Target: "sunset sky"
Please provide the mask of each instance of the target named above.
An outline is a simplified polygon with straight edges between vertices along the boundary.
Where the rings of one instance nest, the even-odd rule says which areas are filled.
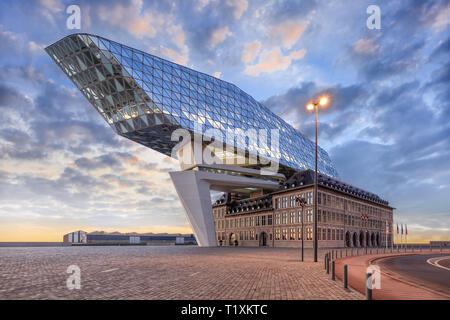
[[[142,50],[234,83],[310,138],[314,137],[314,119],[304,108],[310,98],[325,92],[331,96],[332,104],[319,115],[319,144],[329,153],[343,181],[378,194],[396,208],[394,223],[408,223],[408,241],[450,239],[450,1],[342,1],[328,0],[286,1],[214,0],[180,1],[89,1],[0,1],[0,241],[62,241],[62,234],[81,229],[87,231],[192,232],[167,172],[179,169],[177,161],[116,135],[45,52],[44,48],[70,33],[79,32],[93,33]],[[67,30],[66,6],[77,3],[81,9],[81,30]],[[381,30],[368,30],[366,8],[375,3],[381,8]]]

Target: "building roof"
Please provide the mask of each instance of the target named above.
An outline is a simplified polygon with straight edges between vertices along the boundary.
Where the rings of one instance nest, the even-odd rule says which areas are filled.
[[[218,206],[226,204],[233,208],[235,212],[243,212],[248,211],[247,208],[251,210],[259,210],[258,205],[251,201],[253,200],[263,202],[270,201],[270,208],[272,208],[272,195],[292,189],[301,188],[305,186],[309,186],[314,184],[314,170],[304,170],[294,173],[287,181],[280,183],[280,188],[276,191],[258,198],[252,199],[245,199],[233,202],[231,199],[230,194],[225,194],[213,203],[213,206]],[[375,194],[353,186],[349,184],[340,181],[336,179],[322,174],[318,174],[318,182],[319,186],[323,187],[339,192],[347,194],[350,196],[382,205],[389,206],[389,202]]]

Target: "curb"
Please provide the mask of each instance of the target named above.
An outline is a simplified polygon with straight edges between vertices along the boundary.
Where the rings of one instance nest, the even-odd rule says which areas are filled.
[[[395,274],[387,274],[386,272],[380,271],[381,273],[382,274],[396,281],[398,281],[409,285],[420,289],[425,290],[437,295],[450,299],[450,295],[444,294],[446,293],[439,292],[424,286],[401,278],[400,277],[397,272],[392,272]],[[383,257],[380,257],[369,260],[369,265],[372,265],[372,262],[374,262],[377,260],[381,260],[389,258],[396,257],[397,256],[387,256]],[[403,256],[415,255],[419,255],[421,254],[417,254],[413,253],[414,254],[406,254]]]

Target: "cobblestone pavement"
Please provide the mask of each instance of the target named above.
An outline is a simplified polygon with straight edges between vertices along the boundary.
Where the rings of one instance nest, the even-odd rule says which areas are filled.
[[[39,248],[0,248],[0,299],[364,299],[362,295],[355,291],[344,291],[340,281],[331,281],[324,271],[322,252],[318,263],[312,263],[312,250],[305,250],[305,262],[299,262],[300,249],[276,248],[247,248],[239,247],[203,248],[192,246],[109,246],[107,247],[61,247]],[[78,265],[81,270],[81,289],[68,290],[66,280],[70,276],[66,271],[69,265]]]

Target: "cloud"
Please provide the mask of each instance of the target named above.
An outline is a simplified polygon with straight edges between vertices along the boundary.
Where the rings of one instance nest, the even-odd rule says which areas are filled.
[[[380,47],[379,45],[374,42],[374,39],[360,39],[354,43],[353,48],[354,52],[361,55],[373,55],[377,53]]]
[[[307,23],[299,21],[291,20],[287,20],[277,25],[272,27],[270,31],[270,37],[275,38],[280,38],[282,46],[287,49],[291,49],[296,42],[297,42],[307,25]]]
[[[243,63],[247,64],[253,61],[258,53],[261,47],[261,43],[257,40],[254,41],[246,45],[242,54],[242,59],[241,57]]]
[[[245,69],[243,73],[252,76],[257,76],[263,73],[269,73],[285,69],[290,66],[292,61],[302,59],[306,54],[306,50],[304,49],[297,51],[292,52],[288,55],[284,56],[279,48],[275,48],[271,50],[264,50],[261,54],[259,58],[258,63],[253,65],[248,65]]]
[[[156,36],[158,29],[162,27],[167,17],[161,12],[155,12],[150,9],[144,9],[144,4],[142,0],[130,0],[125,4],[121,3],[113,5],[100,5],[97,10],[98,15],[101,20],[119,28],[124,28],[129,33],[139,38],[147,37],[151,38]]]
[[[187,63],[188,57],[183,55],[172,49],[161,47],[160,50],[163,56],[167,57],[170,60],[177,63],[183,65]]]
[[[222,42],[229,36],[232,34],[229,30],[228,26],[226,26],[224,27],[218,28],[214,30],[211,34],[210,43],[213,47]]]
[[[247,10],[248,6],[248,1],[246,0],[227,0],[226,2],[229,6],[233,7],[233,12],[234,16],[236,19],[240,19],[243,13]]]

